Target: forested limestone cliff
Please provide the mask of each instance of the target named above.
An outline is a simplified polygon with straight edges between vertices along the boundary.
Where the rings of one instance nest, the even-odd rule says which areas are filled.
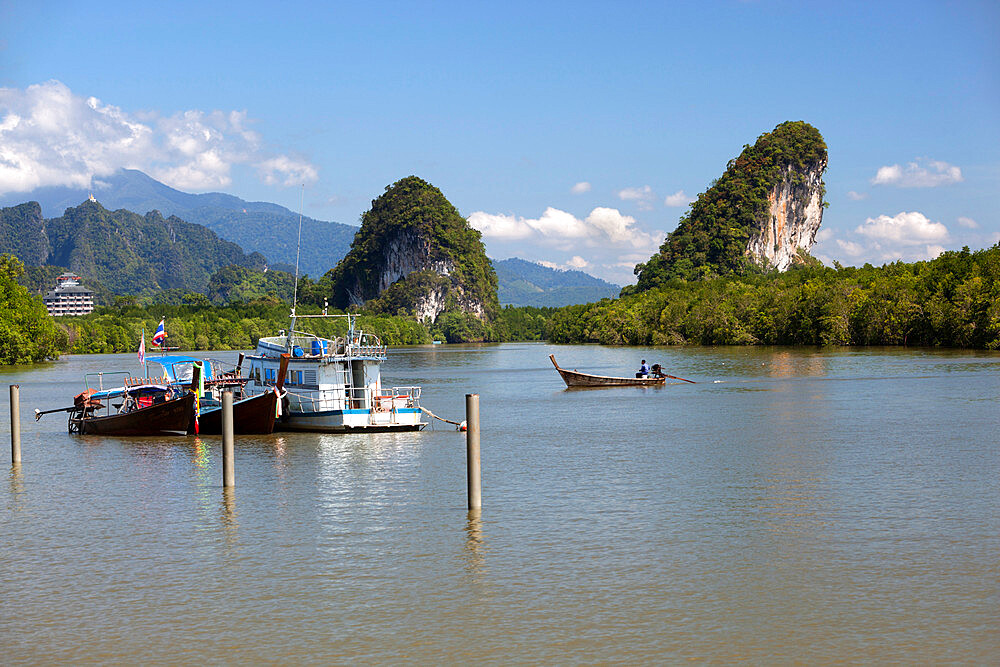
[[[772,132],[761,135],[753,146],[745,146],[741,154],[729,163],[724,174],[699,196],[673,232],[669,234],[657,254],[644,264],[637,265],[638,284],[626,291],[634,293],[662,285],[673,279],[689,280],[743,273],[757,273],[773,269],[783,271],[796,263],[809,262],[808,251],[813,245],[822,220],[825,190],[822,176],[827,166],[827,147],[819,131],[804,121],[780,123]]]
[[[437,188],[415,176],[409,176],[387,187],[385,193],[371,203],[373,207],[362,216],[362,224],[346,257],[320,281],[320,285],[330,296],[330,304],[340,308],[367,304],[367,308],[394,314],[410,314],[421,320],[435,320],[444,312],[459,312],[471,314],[482,320],[492,319],[499,309],[496,275],[487,257],[478,231],[474,230]]]

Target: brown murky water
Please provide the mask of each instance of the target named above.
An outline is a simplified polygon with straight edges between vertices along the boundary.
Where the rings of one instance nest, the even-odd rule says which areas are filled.
[[[68,436],[61,414],[32,421],[31,411],[67,405],[86,371],[135,367],[135,355],[70,357],[44,368],[0,370],[2,452],[9,446],[7,384],[21,383],[23,462],[0,486],[0,653],[4,664],[90,662],[493,663],[806,662],[996,663],[1000,643],[1000,354],[934,351],[707,348],[650,350],[520,344],[394,349],[383,371],[389,383],[424,385],[423,405],[445,418],[464,419],[464,393],[481,393],[484,510],[472,516],[465,509],[464,436],[441,424],[420,434],[356,435],[281,434],[236,439],[236,489],[223,492],[219,438],[136,439]],[[668,373],[706,382],[645,388],[566,391],[546,358],[553,351],[562,366],[612,375],[631,372],[642,358],[663,364]]]

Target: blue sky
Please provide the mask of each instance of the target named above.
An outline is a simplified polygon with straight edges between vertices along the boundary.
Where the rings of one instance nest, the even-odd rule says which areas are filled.
[[[95,183],[116,167],[134,167],[187,192],[221,191],[299,209],[300,184],[305,183],[305,212],[312,217],[354,224],[385,186],[412,173],[432,182],[483,232],[489,254],[497,259],[512,256],[583,270],[621,284],[632,281],[631,265],[649,258],[686,209],[743,147],[784,120],[805,120],[819,129],[829,145],[827,209],[814,255],[848,264],[921,259],[964,245],[987,247],[1000,239],[1000,2],[880,2],[490,3],[90,3],[0,3],[0,193],[28,191],[40,185]]]

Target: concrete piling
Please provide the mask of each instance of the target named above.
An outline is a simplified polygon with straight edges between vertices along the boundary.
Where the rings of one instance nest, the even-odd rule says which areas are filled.
[[[10,405],[11,427],[11,448],[12,464],[19,464],[21,461],[21,440],[20,425],[19,402],[19,385],[13,384],[10,387]]]
[[[478,510],[482,508],[481,491],[480,429],[479,404],[479,394],[466,394],[467,449],[468,510]]]
[[[234,456],[234,434],[233,411],[233,394],[229,391],[222,393],[222,428],[223,462],[223,487],[235,487]]]

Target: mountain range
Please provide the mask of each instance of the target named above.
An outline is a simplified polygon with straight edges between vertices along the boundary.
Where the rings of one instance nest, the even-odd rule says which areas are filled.
[[[190,194],[174,189],[137,170],[123,169],[97,182],[93,191],[63,187],[38,188],[30,192],[0,195],[0,207],[8,207],[0,222],[0,252],[13,252],[29,266],[60,265],[101,283],[114,293],[139,293],[173,286],[205,292],[208,278],[222,260],[253,270],[266,260],[270,268],[294,272],[299,213],[269,202],[251,202],[223,193]],[[618,296],[619,287],[578,270],[559,271],[519,258],[492,261],[498,279],[500,305],[561,306]],[[300,273],[318,278],[333,268],[348,252],[359,227],[303,217]],[[91,193],[104,211],[95,217],[102,222],[94,228],[107,236],[134,223],[143,232],[123,245],[124,254],[101,263],[102,245],[68,223],[80,214],[67,215],[88,201],[87,218],[93,217]],[[144,253],[140,239],[159,239],[162,226],[178,247],[170,248],[176,268],[185,268],[180,277],[161,275],[153,265],[157,255]],[[202,258],[200,250],[186,247],[187,240],[196,238],[214,252]],[[131,268],[123,272],[122,267],[134,267],[145,277],[141,279]],[[38,202],[37,206],[21,206],[29,201]],[[207,228],[208,236],[196,230],[200,227]],[[73,253],[77,242],[81,243],[81,251]],[[200,257],[201,266],[191,264]],[[51,240],[48,234],[60,230]]]
[[[548,307],[556,307],[574,304],[595,302],[601,299],[618,297],[621,287],[577,270],[558,270],[518,258],[511,258],[504,260],[492,260],[499,284],[498,294],[501,305]]]
[[[207,227],[223,239],[236,243],[249,253],[259,252],[271,262],[295,266],[299,214],[279,205],[265,202],[249,202],[231,195],[220,193],[191,194],[174,189],[137,170],[123,169],[96,182],[93,190],[58,187],[43,187],[27,193],[9,193],[0,197],[0,206],[9,207],[28,201],[37,201],[41,206],[42,215],[47,218],[62,216],[67,209],[78,206],[92,195],[108,210],[126,209],[141,214],[157,210],[163,217],[176,216],[188,222]],[[302,217],[302,244],[299,261],[300,272],[317,278],[333,267],[348,251],[358,227],[335,222],[329,222]]]
[[[212,274],[221,268],[232,265],[262,270],[266,259],[258,253],[247,254],[235,243],[223,240],[204,226],[187,222],[175,216],[165,218],[155,210],[143,215],[122,209],[109,211],[96,201],[87,200],[78,206],[66,209],[63,216],[45,219],[38,202],[29,202],[12,207],[0,208],[0,252],[9,252],[19,257],[25,264],[38,267],[64,267],[86,278],[95,280],[112,293],[150,294],[169,288],[204,293]]]

